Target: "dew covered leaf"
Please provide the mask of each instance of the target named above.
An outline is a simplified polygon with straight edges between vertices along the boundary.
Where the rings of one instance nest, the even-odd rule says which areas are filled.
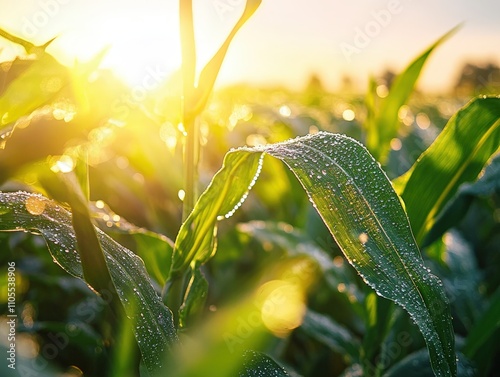
[[[200,197],[193,210],[181,227],[175,242],[170,275],[172,277],[181,272],[192,263],[204,264],[215,252],[217,224],[218,219],[231,216],[234,211],[241,205],[249,190],[253,185],[262,165],[261,155],[249,153],[229,153],[225,157],[222,169],[214,176],[209,186]]]
[[[426,341],[434,371],[439,376],[453,376],[456,372],[454,345],[454,337],[448,300],[442,287],[442,283],[426,269],[411,231],[409,221],[389,180],[378,164],[362,145],[352,139],[341,135],[320,133],[315,135],[263,147],[265,152],[282,160],[296,175],[345,256],[367,283],[380,295],[395,302],[406,310],[419,327]]]
[[[253,351],[246,351],[243,357],[244,359],[243,369],[239,372],[238,377],[286,377],[290,375],[287,372],[273,360],[265,354]]]
[[[144,362],[151,375],[156,375],[162,371],[161,361],[166,353],[173,345],[177,339],[170,310],[162,303],[160,298],[153,288],[141,259],[96,228],[98,238],[105,255],[106,261],[116,290],[127,315],[134,324],[134,333],[143,357]],[[40,195],[31,194],[24,192],[0,193],[0,231],[25,231],[36,234],[40,234],[44,237],[54,261],[70,274],[83,280],[83,271],[80,258],[77,251],[77,245],[75,233],[71,225],[72,221],[70,212],[59,206],[54,202]]]
[[[399,189],[399,193],[405,202],[407,214],[410,219],[413,232],[420,243],[435,223],[439,214],[456,192],[458,188],[462,183],[475,180],[488,160],[500,147],[500,98],[494,97],[482,97],[473,100],[454,115],[449,121],[444,129],[434,142],[418,159],[411,169],[405,174],[395,180],[395,184]]]
[[[208,250],[198,249],[202,246],[211,245],[218,216],[227,210],[231,211],[247,184],[253,181],[262,154],[266,153],[284,162],[295,174],[347,259],[354,267],[368,285],[380,295],[395,302],[406,310],[418,326],[426,341],[433,367],[437,376],[454,376],[456,372],[454,337],[448,300],[439,280],[426,269],[410,228],[409,221],[389,180],[378,164],[361,144],[346,136],[321,132],[285,142],[252,148],[244,148],[229,152],[225,157],[224,164],[200,199],[191,215],[183,226],[183,235],[176,242],[179,254],[178,267],[187,266],[185,256],[189,256],[187,264],[199,252],[206,256]],[[181,245],[190,246],[183,251]]]

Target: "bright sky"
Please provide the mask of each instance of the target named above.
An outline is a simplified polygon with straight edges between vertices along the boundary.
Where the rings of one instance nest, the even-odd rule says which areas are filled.
[[[461,65],[468,61],[479,64],[493,61],[500,66],[500,0],[375,0],[363,2],[359,0],[263,0],[261,6],[249,22],[242,28],[232,44],[218,80],[219,85],[240,81],[269,85],[279,84],[297,89],[302,87],[312,73],[318,73],[328,88],[334,90],[339,88],[342,76],[348,73],[360,88],[364,88],[369,74],[381,74],[385,68],[399,70],[442,35],[462,21],[464,26],[433,54],[425,70],[419,86],[427,91],[449,90],[457,78]],[[105,0],[18,0],[0,0],[0,27],[36,43],[42,43],[55,36],[59,36],[49,50],[66,63],[71,64],[74,58],[87,59],[107,45],[112,45],[103,64],[115,69],[130,81],[138,84],[147,74],[162,78],[179,65],[178,18],[178,0],[119,1]],[[194,0],[195,14],[200,61],[206,61],[215,50],[241,13],[245,0]],[[13,52],[8,46],[2,52],[3,57]]]

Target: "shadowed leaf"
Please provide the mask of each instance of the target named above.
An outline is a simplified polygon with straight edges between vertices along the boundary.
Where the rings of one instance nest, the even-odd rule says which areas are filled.
[[[418,242],[422,242],[425,236],[434,225],[439,214],[456,192],[458,188],[462,183],[475,180],[487,161],[500,148],[500,98],[490,97],[482,97],[472,101],[453,116],[442,132],[430,147],[420,156],[409,172],[395,180],[395,185],[404,201],[413,232]]]
[[[162,366],[161,362],[166,351],[171,348],[177,339],[170,310],[164,306],[151,284],[143,263],[136,255],[114,241],[96,228],[97,236],[102,247],[113,282],[127,315],[132,321],[134,325],[134,333],[143,357],[144,363],[152,376],[160,375],[166,366]],[[81,260],[76,250],[77,246],[75,233],[71,225],[71,214],[54,202],[42,196],[21,192],[14,193],[0,193],[0,231],[25,231],[42,235],[46,242],[55,262],[72,275],[81,279],[84,278]],[[103,290],[102,294],[103,300],[110,299]]]

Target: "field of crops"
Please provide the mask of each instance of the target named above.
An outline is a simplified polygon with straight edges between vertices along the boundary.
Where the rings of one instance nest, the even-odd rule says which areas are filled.
[[[1,63],[0,78],[0,343],[2,376],[219,376],[494,376],[500,365],[500,254],[500,99],[498,87],[486,85],[464,93],[433,97],[413,90],[429,55],[444,42],[448,34],[412,61],[390,84],[372,80],[364,93],[329,93],[316,82],[301,91],[240,85],[212,91],[232,34],[196,80],[191,66],[190,11],[181,7],[183,62],[182,72],[151,91],[127,87],[110,72],[97,69],[101,56],[71,69],[62,65],[44,48],[0,30],[1,36],[23,47],[26,55]],[[261,3],[250,0],[234,31],[240,28]]]

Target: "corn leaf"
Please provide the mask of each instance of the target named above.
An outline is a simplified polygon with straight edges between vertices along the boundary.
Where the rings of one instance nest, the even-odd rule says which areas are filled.
[[[203,257],[197,261],[207,261],[215,249],[198,249],[214,243],[206,241],[213,239],[217,220],[220,214],[233,207],[235,201],[239,207],[241,194],[247,183],[255,181],[255,174],[261,154],[266,153],[283,161],[297,177],[346,257],[368,285],[380,295],[395,302],[406,310],[419,327],[428,347],[432,366],[437,376],[456,376],[456,366],[453,332],[449,304],[439,279],[431,274],[424,265],[418,248],[412,234],[408,219],[390,182],[377,163],[362,145],[350,138],[341,135],[318,133],[286,142],[253,148],[245,148],[230,152],[226,155],[223,168],[216,175],[188,219],[177,239],[173,266],[187,266],[199,252]]]
[[[180,327],[187,327],[202,314],[208,293],[208,282],[199,268],[195,268],[192,272],[192,274],[184,300],[184,301],[179,311],[179,321]]]
[[[259,173],[262,161],[260,154],[242,153],[230,153],[225,156],[223,168],[215,175],[206,191],[201,195],[192,213],[181,226],[175,242],[170,275],[170,279],[181,273],[192,263],[204,263],[214,254],[216,245],[215,238],[217,230],[217,220],[232,215],[235,209],[240,206],[255,181],[255,177]],[[245,174],[241,174],[242,169],[246,169]]]
[[[395,79],[387,96],[381,100],[380,106],[377,110],[375,116],[368,117],[369,124],[367,127],[368,131],[367,143],[367,147],[377,160],[384,162],[388,154],[390,142],[397,134],[400,122],[398,118],[399,108],[407,102],[414,88],[426,61],[435,48],[437,47],[454,33],[459,27],[455,27],[438,40],[418,57],[399,75]],[[370,92],[372,96],[368,98],[373,98],[373,84],[371,84],[372,88]]]
[[[473,183],[465,183],[460,186],[455,195],[445,206],[439,215],[430,231],[426,235],[423,244],[424,247],[431,244],[449,229],[459,223],[466,215],[475,198],[480,197],[486,197],[492,195],[496,192],[500,192],[500,155],[497,155],[484,170],[479,179]]]
[[[285,377],[290,375],[271,358],[264,354],[253,351],[247,351],[244,356],[244,364],[243,369],[239,372],[238,377],[272,376],[275,377]]]
[[[22,116],[27,115],[38,107],[47,103],[55,98],[58,93],[65,89],[69,82],[70,77],[67,68],[58,63],[50,54],[44,54],[31,65],[15,80],[8,86],[0,99],[0,129],[4,128],[8,124],[15,121]]]
[[[23,47],[28,54],[38,54],[36,55],[42,54],[55,38],[48,41],[42,45],[38,46],[26,40],[16,36],[12,34],[1,28],[0,29],[0,36],[10,41]]]
[[[445,128],[435,141],[419,158],[408,173],[396,179],[395,184],[399,188],[399,192],[405,203],[407,214],[410,219],[413,232],[419,244],[436,222],[438,216],[462,183],[475,180],[485,164],[492,155],[499,150],[500,142],[500,98],[494,97],[481,97],[473,100],[451,118]]]
[[[481,346],[498,334],[498,330],[500,327],[500,287],[491,298],[488,308],[484,312],[469,333],[466,339],[465,345],[462,352],[471,359],[475,358],[476,355]]]
[[[159,375],[165,370],[161,363],[165,353],[177,339],[170,310],[164,306],[151,284],[143,263],[135,254],[114,241],[95,227],[96,233],[103,250],[107,265],[121,302],[127,315],[132,321],[134,325],[134,333],[143,357],[144,362],[151,376]],[[0,231],[24,231],[42,235],[46,242],[55,262],[72,275],[81,279],[84,277],[81,259],[77,251],[77,245],[75,232],[72,227],[71,213],[43,196],[20,192],[14,193],[0,193]],[[102,297],[106,301],[106,294],[102,291]]]
[[[345,328],[337,323],[331,318],[319,313],[309,310],[308,309],[300,329],[313,338],[324,344],[333,350],[341,354],[350,359],[350,362],[359,361],[360,357],[359,353],[360,351],[361,345],[358,339]]]
[[[409,355],[389,369],[382,377],[398,377],[402,376],[409,377],[433,377],[434,374],[426,354],[425,350],[420,350]],[[476,375],[473,367],[469,361],[462,355],[458,353],[457,362],[457,377],[471,377]]]
[[[238,31],[255,12],[261,4],[261,0],[246,0],[246,4],[243,12],[239,19],[219,49],[203,69],[200,74],[196,97],[192,99],[196,102],[191,104],[189,110],[196,114],[204,108],[215,83],[217,77],[231,42]]]

